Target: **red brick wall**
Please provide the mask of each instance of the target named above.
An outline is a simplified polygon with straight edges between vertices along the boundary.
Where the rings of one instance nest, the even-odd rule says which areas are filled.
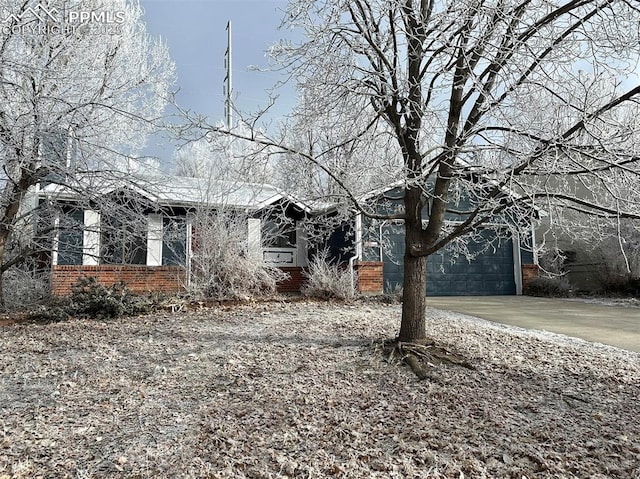
[[[277,284],[277,291],[282,293],[287,292],[300,292],[302,284],[306,281],[303,268],[299,267],[282,267],[278,269],[280,269],[289,275],[289,278]]]
[[[522,281],[523,289],[525,289],[530,281],[535,278],[539,276],[539,266],[534,264],[522,264]]]
[[[185,270],[178,266],[154,266],[120,265],[81,266],[73,265],[55,265],[52,270],[52,294],[59,296],[71,294],[71,288],[81,277],[96,277],[98,282],[107,286],[122,281],[134,292],[139,294],[152,292],[169,293],[183,292],[185,281]]]
[[[379,294],[383,293],[383,263],[381,262],[368,261],[368,262],[361,261],[354,264],[355,271],[357,275],[358,289],[360,293]]]
[[[383,262],[356,262],[354,266],[358,279],[358,289],[360,293],[379,294],[383,292]],[[307,279],[303,268],[299,267],[281,267],[280,269],[289,274],[289,278],[277,284],[277,292],[299,292],[303,284]]]

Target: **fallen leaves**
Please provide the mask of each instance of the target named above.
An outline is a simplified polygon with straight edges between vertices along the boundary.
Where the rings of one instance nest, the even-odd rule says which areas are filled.
[[[0,478],[53,477],[381,477],[640,477],[640,403],[640,359],[636,354],[555,335],[525,331],[430,309],[428,331],[441,352],[472,365],[474,370],[431,361],[430,378],[420,382],[409,368],[383,354],[381,344],[397,332],[400,307],[369,303],[357,307],[305,302],[264,304],[98,322],[79,320],[47,325],[13,325],[0,329]]]

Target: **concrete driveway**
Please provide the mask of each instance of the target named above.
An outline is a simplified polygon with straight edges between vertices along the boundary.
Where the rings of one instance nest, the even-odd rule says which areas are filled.
[[[457,312],[504,324],[530,329],[544,330],[584,339],[589,341],[602,343],[640,353],[640,308],[597,304],[571,299],[556,299],[521,296],[483,296],[481,297],[427,297],[427,303],[429,307]]]

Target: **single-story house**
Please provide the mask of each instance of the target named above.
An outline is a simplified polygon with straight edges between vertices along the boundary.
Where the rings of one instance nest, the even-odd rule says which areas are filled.
[[[279,291],[298,292],[305,278],[303,273],[316,246],[310,246],[304,227],[305,219],[322,214],[332,215],[332,209],[324,205],[311,206],[269,185],[218,181],[162,175],[115,178],[111,175],[86,177],[71,185],[48,184],[38,189],[37,198],[41,205],[55,204],[57,230],[51,244],[52,293],[60,295],[68,294],[79,278],[92,275],[106,284],[123,281],[136,292],[179,292],[189,284],[193,273],[193,257],[198,254],[197,214],[204,208],[229,212],[246,222],[247,254],[259,256],[265,263],[282,268],[290,277],[279,285]],[[538,273],[532,246],[535,240],[533,229],[529,226],[523,236],[503,220],[498,219],[467,242],[466,256],[448,247],[428,257],[427,295],[497,295],[522,294],[524,282]],[[386,221],[373,221],[356,214],[352,220],[335,229],[327,243],[336,259],[348,265],[357,274],[359,291],[371,293],[390,292],[402,287],[404,240],[402,224]],[[402,204],[402,186],[392,185],[363,198],[371,204],[395,208]],[[450,215],[448,221],[460,220]],[[131,212],[130,221],[124,221]]]

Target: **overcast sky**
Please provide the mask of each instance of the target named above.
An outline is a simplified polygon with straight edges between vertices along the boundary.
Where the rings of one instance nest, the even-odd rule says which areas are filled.
[[[171,56],[176,65],[178,94],[177,99],[182,107],[207,116],[214,123],[224,119],[223,79],[225,75],[224,56],[227,43],[226,24],[231,20],[232,26],[233,74],[233,89],[236,95],[236,107],[245,112],[251,112],[268,103],[267,89],[273,86],[280,78],[277,74],[249,71],[249,66],[267,67],[266,49],[280,38],[286,37],[288,32],[278,30],[287,1],[283,0],[139,0],[145,11],[145,20],[149,34],[161,36],[168,45]],[[284,114],[294,103],[294,95],[290,89],[283,92],[279,105],[274,114]],[[166,159],[173,152],[155,147],[150,152]]]

